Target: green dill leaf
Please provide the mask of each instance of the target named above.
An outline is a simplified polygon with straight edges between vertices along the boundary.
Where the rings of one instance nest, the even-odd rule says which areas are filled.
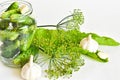
[[[109,37],[101,36],[98,35],[94,33],[88,33],[93,35],[91,36],[101,45],[116,46],[119,46],[120,44],[120,43]]]
[[[95,39],[99,44],[100,45],[113,46],[119,46],[120,44],[120,43],[116,41],[112,38],[104,36],[100,36],[94,33],[88,33],[82,32],[75,30],[70,30],[69,32],[68,30],[69,36],[70,38],[71,36],[71,41],[75,42],[79,44],[81,40],[91,34],[93,39]]]

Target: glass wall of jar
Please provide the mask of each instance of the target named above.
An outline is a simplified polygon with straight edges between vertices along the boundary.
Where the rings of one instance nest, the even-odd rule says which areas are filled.
[[[32,12],[32,7],[30,3],[26,1],[20,0],[14,0],[10,1],[4,2],[0,4],[0,49],[1,61],[6,65],[12,67],[19,67],[22,65],[15,65],[13,62],[14,58],[15,58],[23,51],[25,51],[31,46],[32,40],[34,36],[36,25],[35,20],[31,17],[30,16]]]

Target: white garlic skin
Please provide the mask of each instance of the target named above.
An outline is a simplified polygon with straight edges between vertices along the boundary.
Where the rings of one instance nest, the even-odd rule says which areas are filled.
[[[97,56],[98,55],[101,59],[107,59],[108,58],[108,54],[103,52],[98,52]]]
[[[35,79],[40,78],[41,74],[41,67],[35,63],[31,62],[32,60],[33,62],[33,58],[31,61],[30,59],[30,62],[25,64],[22,69],[21,73],[21,77],[26,80],[37,80]]]
[[[29,10],[28,6],[24,5],[23,4],[20,8],[22,14],[24,14],[29,11]]]
[[[80,44],[80,48],[81,47],[86,50],[89,50],[91,52],[96,52],[98,50],[99,44],[98,45],[97,41],[94,40],[94,38],[93,40],[90,34],[89,36],[81,40]]]
[[[0,55],[2,53],[1,48],[1,47],[3,44],[2,40],[1,42],[0,40]]]
[[[1,42],[0,40],[0,46],[4,45],[3,44],[2,40]]]

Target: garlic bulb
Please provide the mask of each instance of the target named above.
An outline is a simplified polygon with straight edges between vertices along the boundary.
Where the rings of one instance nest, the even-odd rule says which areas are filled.
[[[29,63],[26,63],[23,67],[21,73],[22,78],[26,80],[35,80],[41,76],[41,67],[35,63],[33,63],[33,56],[31,55]]]
[[[108,58],[108,54],[103,52],[98,52],[97,56],[98,55],[101,59],[107,59]]]
[[[97,42],[93,39],[92,38],[90,34],[89,36],[81,40],[80,44],[80,48],[81,46],[82,48],[90,51],[91,52],[96,52],[98,50],[98,46],[99,46]]]

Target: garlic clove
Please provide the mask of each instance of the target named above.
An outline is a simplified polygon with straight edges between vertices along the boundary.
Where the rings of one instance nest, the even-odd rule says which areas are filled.
[[[0,40],[0,46],[4,45],[3,44],[2,40],[1,42]]]
[[[23,4],[20,8],[21,13],[24,14],[29,11],[29,10],[28,6],[24,5]]]
[[[26,80],[37,80],[35,79],[40,78],[41,74],[41,68],[38,64],[34,63],[33,62],[33,56],[31,55],[29,63],[26,63],[23,67],[21,73],[22,78]]]
[[[81,40],[80,44],[80,48],[81,46],[82,48],[90,51],[91,52],[96,52],[98,49],[99,43],[98,45],[97,41],[94,40],[94,38],[93,40],[90,34],[89,36]]]
[[[101,59],[107,59],[108,58],[108,54],[103,52],[98,52],[97,56],[98,55]]]

